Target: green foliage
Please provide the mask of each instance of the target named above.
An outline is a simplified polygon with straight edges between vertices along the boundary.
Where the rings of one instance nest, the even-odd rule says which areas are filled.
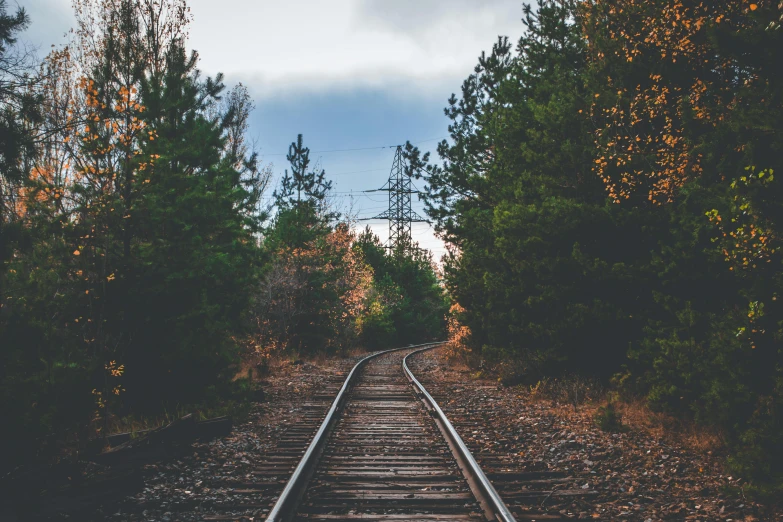
[[[262,351],[262,362],[274,347],[295,355],[342,352],[360,345],[370,348],[442,338],[447,301],[430,256],[421,252],[387,254],[374,237],[357,235],[328,204],[331,185],[323,169],[313,168],[301,134],[289,149],[290,167],[275,194],[274,218],[260,204],[270,176],[244,141],[252,102],[243,85],[225,93],[222,75],[203,79],[198,70],[197,54],[185,48],[189,12],[183,0],[174,0],[157,7],[139,2],[75,0],[78,27],[71,47],[51,51],[36,78],[25,68],[31,66],[10,50],[17,32],[29,23],[23,10],[8,16],[5,1],[0,0],[0,258],[0,402],[5,421],[0,430],[6,449],[0,461],[0,470],[35,455],[56,458],[62,440],[79,442],[142,419],[156,419],[185,413],[185,407],[201,412],[247,412],[249,400],[259,397],[246,379],[233,380],[242,344]]]
[[[109,420],[118,415],[155,415],[178,404],[206,403],[230,393],[226,385],[238,352],[236,338],[246,332],[246,315],[258,277],[260,224],[264,216],[257,207],[266,180],[242,143],[249,105],[240,90],[221,107],[222,79],[199,78],[196,55],[185,51],[180,32],[186,23],[185,12],[163,14],[172,16],[159,34],[147,34],[141,29],[143,17],[158,16],[135,3],[103,4],[105,27],[88,26],[96,46],[93,60],[81,64],[84,77],[77,77],[66,60],[62,76],[50,78],[45,124],[54,128],[39,145],[38,157],[25,174],[24,183],[13,192],[17,204],[13,218],[24,224],[28,241],[15,243],[11,260],[4,264],[2,276],[0,407],[14,420],[3,424],[0,434],[16,451],[7,454],[16,460],[38,450],[43,436],[85,438],[109,427]],[[80,101],[69,106],[80,118],[59,127],[57,95],[65,91]],[[66,55],[55,52],[49,60],[56,61]]]
[[[781,71],[767,64],[780,62],[779,14],[774,8],[753,10],[740,3],[692,3],[606,1],[590,2],[548,0],[524,8],[524,34],[514,46],[502,37],[480,61],[458,95],[448,99],[451,140],[438,145],[439,164],[408,143],[409,173],[427,180],[426,209],[452,250],[444,266],[445,286],[460,308],[461,341],[473,362],[529,374],[531,380],[574,372],[606,379],[616,373],[625,391],[646,395],[652,406],[722,428],[734,452],[730,463],[757,484],[781,482],[782,462],[762,457],[776,453],[782,430],[779,385],[783,369],[779,224],[783,218],[780,187],[773,174],[780,169]],[[607,425],[616,424],[610,404],[601,414]]]
[[[362,343],[369,348],[377,348],[424,342],[428,340],[442,339],[445,333],[445,323],[449,302],[437,276],[435,267],[430,253],[417,249],[388,252],[368,227],[357,238],[353,247],[374,271],[374,287],[370,297],[369,313],[362,323]]]
[[[351,246],[354,235],[347,223],[337,221],[338,215],[328,207],[327,197],[331,188],[331,181],[327,181],[323,170],[317,172],[309,169],[309,149],[303,146],[302,134],[291,145],[288,157],[293,172],[290,176],[287,171],[276,193],[277,214],[264,232],[264,251],[268,254],[262,269],[264,277],[256,296],[254,313],[262,345],[272,348],[284,349],[297,353],[335,352],[349,348],[355,339],[355,323],[363,311],[363,296],[373,277],[361,260],[354,255]]]
[[[255,300],[254,312],[262,345],[295,353],[339,352],[358,345],[370,350],[443,338],[447,300],[430,255],[417,250],[388,253],[369,229],[356,236],[349,223],[336,221],[336,214],[325,205],[331,185],[324,173],[308,172],[309,150],[303,146],[301,134],[291,146],[292,171],[305,174],[284,177],[276,194],[278,200],[277,213],[264,234],[264,251],[268,254],[263,268],[264,278]],[[295,180],[304,178],[300,191]]]
[[[233,161],[226,157],[226,137],[224,115],[207,116],[209,104],[215,103],[223,87],[222,83],[200,80],[193,61],[187,57],[183,48],[173,45],[168,56],[160,91],[154,83],[142,96],[149,130],[158,137],[145,146],[145,153],[156,158],[156,168],[150,173],[149,186],[135,208],[134,232],[139,236],[138,248],[133,250],[133,265],[116,276],[118,285],[126,285],[120,305],[126,320],[121,327],[138,333],[122,358],[128,371],[126,387],[136,395],[143,389],[151,402],[159,395],[174,400],[196,399],[201,389],[226,373],[236,354],[236,346],[228,334],[241,331],[243,314],[249,306],[259,253],[253,233],[258,231],[259,217],[254,212],[258,194],[248,190]],[[163,389],[143,383],[160,383]],[[144,372],[133,373],[133,368],[144,368]]]
[[[618,368],[628,342],[627,315],[623,319],[616,298],[621,296],[630,276],[628,269],[640,252],[628,246],[636,223],[615,223],[615,210],[606,205],[603,187],[589,172],[592,155],[588,124],[579,112],[588,103],[582,75],[586,66],[585,44],[573,17],[576,3],[544,2],[538,13],[525,9],[526,34],[518,41],[516,57],[509,42],[500,38],[489,55],[482,55],[475,72],[463,84],[461,100],[453,95],[445,112],[451,118],[452,144],[444,142],[438,148],[444,166],[427,164],[428,157],[410,146],[405,147],[412,172],[424,176],[428,184],[427,208],[439,231],[457,248],[444,267],[448,291],[465,310],[464,323],[471,330],[473,346],[491,361],[515,356],[525,371],[541,375],[572,366],[609,375]],[[613,334],[603,342],[608,357],[597,359],[583,342],[609,330]]]
[[[586,10],[586,35],[591,42],[594,61],[587,75],[595,101],[589,113],[597,120],[597,152],[608,165],[601,169],[613,196],[624,193],[633,207],[642,208],[650,201],[667,204],[650,209],[650,216],[666,216],[666,228],[654,236],[659,245],[651,253],[649,266],[656,277],[643,331],[630,346],[628,370],[636,378],[624,381],[637,391],[646,393],[653,406],[674,412],[691,414],[699,421],[719,426],[725,432],[733,452],[730,465],[763,489],[781,481],[783,462],[773,457],[763,461],[760,455],[776,455],[781,428],[779,383],[783,366],[781,349],[780,264],[777,227],[781,221],[780,188],[773,175],[780,166],[781,71],[765,64],[781,60],[781,34],[772,23],[780,18],[779,8],[753,9],[742,3],[699,3],[667,11],[663,2],[638,3],[631,12],[612,11],[618,1]],[[635,37],[652,27],[666,28],[644,41]],[[611,151],[629,151],[628,159]],[[623,35],[618,38],[616,27],[623,27]],[[669,23],[679,17],[681,24]]]
[[[610,401],[604,406],[599,407],[595,415],[594,419],[597,425],[601,430],[609,432],[621,432],[627,429],[622,423],[622,416],[616,409],[613,402]]]
[[[12,248],[21,242],[30,241],[22,224],[14,218],[15,191],[24,186],[26,161],[35,155],[35,137],[30,126],[41,120],[40,106],[41,96],[34,88],[35,82],[29,73],[30,60],[21,49],[15,47],[18,33],[26,28],[30,21],[24,9],[20,7],[13,13],[8,13],[8,6],[6,0],[0,0],[0,279],[7,267],[6,262],[12,254]]]
[[[326,179],[325,170],[312,170],[310,167],[309,148],[303,146],[303,135],[299,134],[296,141],[291,144],[286,158],[289,162],[291,167],[291,174],[286,170],[279,187],[274,193],[277,206],[280,210],[285,210],[307,206],[321,214],[326,221],[334,220],[339,217],[337,213],[327,210],[327,196],[332,187],[332,182]]]
[[[783,433],[780,420],[783,415],[783,381],[778,378],[773,396],[759,396],[753,409],[748,422],[743,428],[735,451],[729,458],[729,464],[735,472],[750,479],[752,491],[773,501],[778,500],[783,492],[783,458],[778,450],[783,444]]]

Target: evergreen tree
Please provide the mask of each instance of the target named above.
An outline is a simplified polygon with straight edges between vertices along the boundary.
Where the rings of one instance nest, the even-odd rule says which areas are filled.
[[[253,235],[259,231],[260,216],[256,214],[258,191],[247,191],[238,168],[249,163],[225,127],[232,114],[209,116],[209,105],[217,103],[223,87],[221,78],[201,80],[197,70],[195,53],[188,55],[180,41],[174,41],[168,50],[165,69],[160,79],[152,75],[141,90],[148,132],[156,137],[144,145],[144,156],[155,159],[147,171],[148,188],[138,206],[137,229],[141,239],[129,281],[127,311],[133,311],[132,329],[138,332],[126,355],[127,387],[137,395],[142,388],[148,401],[162,396],[171,399],[196,398],[226,370],[236,350],[229,333],[241,331],[243,314],[248,308],[257,260],[256,244]],[[144,381],[158,383],[160,386],[143,386]]]
[[[361,253],[363,260],[373,269],[374,279],[373,287],[368,296],[368,316],[362,319],[362,342],[369,348],[408,344],[441,339],[445,334],[445,320],[449,304],[430,254],[417,248],[388,252],[381,244],[379,238],[367,227],[356,239],[353,248]]]
[[[291,172],[286,169],[279,188],[274,194],[278,208],[283,210],[305,206],[309,206],[319,211],[324,211],[327,197],[332,187],[332,182],[327,180],[324,169],[311,169],[310,150],[303,145],[303,135],[299,134],[296,141],[289,146],[289,151],[286,157],[290,164]],[[337,214],[327,213],[324,217],[327,221],[337,219]]]
[[[409,145],[405,147],[411,174],[425,177],[427,211],[454,252],[443,265],[448,292],[461,306],[476,354],[496,363],[510,357],[532,378],[573,368],[609,375],[619,368],[628,342],[628,323],[618,312],[617,296],[623,294],[624,263],[640,253],[627,242],[633,231],[615,228],[601,183],[591,175],[592,149],[589,124],[579,113],[588,103],[584,83],[586,51],[578,16],[578,2],[544,2],[535,12],[529,5],[524,9],[525,34],[518,40],[515,56],[510,43],[501,37],[490,54],[481,56],[475,73],[464,82],[461,97],[452,96],[447,107],[453,144],[441,143],[437,149],[443,165],[427,164],[428,157]],[[594,347],[584,345],[584,339],[594,338],[601,332],[606,333],[598,357]]]
[[[17,221],[19,192],[25,184],[25,170],[29,165],[29,161],[35,153],[34,140],[31,124],[40,120],[40,95],[34,90],[29,89],[34,80],[29,75],[31,63],[28,55],[16,48],[17,34],[29,25],[30,19],[23,8],[18,8],[15,13],[9,14],[6,0],[0,0],[0,279],[13,244],[17,243],[23,232]]]
[[[593,166],[616,204],[643,208],[653,203],[652,216],[669,220],[656,235],[659,244],[649,265],[657,276],[643,336],[629,350],[631,363],[622,381],[636,391],[645,393],[654,406],[672,411],[692,413],[698,421],[720,426],[735,449],[732,464],[738,472],[760,483],[783,484],[783,461],[773,449],[780,446],[783,405],[783,361],[781,321],[779,235],[781,186],[774,177],[780,166],[781,71],[772,65],[781,60],[780,6],[774,3],[684,2],[673,6],[666,2],[635,3],[614,1],[589,4],[585,12],[585,33],[591,44],[590,89],[595,92],[589,113],[596,123],[597,160]]]
[[[272,193],[275,199],[277,212],[273,226],[266,232],[266,243],[272,252],[281,247],[302,247],[308,243],[326,235],[334,221],[340,216],[329,208],[328,195],[333,183],[326,179],[325,169],[312,169],[310,165],[309,148],[303,146],[303,136],[299,134],[296,141],[290,145],[287,157],[292,171],[286,170],[278,188]]]
[[[46,97],[40,144],[16,203],[30,239],[28,247],[13,258],[4,277],[0,335],[2,363],[0,404],[19,421],[3,426],[3,438],[19,449],[46,433],[80,432],[80,438],[103,428],[110,415],[134,412],[157,413],[174,404],[192,403],[210,397],[227,382],[229,364],[234,361],[258,271],[258,240],[262,215],[259,202],[269,174],[258,170],[256,157],[242,144],[251,103],[241,93],[221,104],[222,77],[202,79],[197,70],[197,54],[186,52],[183,43],[189,15],[178,0],[156,6],[124,0],[92,3],[86,0],[77,6],[79,29],[73,47],[53,52],[44,64],[49,73],[42,83]]]
[[[524,8],[525,31],[513,54],[510,43],[501,38],[463,85],[461,97],[451,96],[447,110],[452,140],[438,145],[441,164],[429,164],[429,157],[408,144],[409,173],[427,179],[427,211],[452,250],[444,265],[445,283],[459,310],[453,328],[474,363],[482,360],[519,371],[528,379],[571,371],[616,378],[624,391],[644,394],[654,407],[685,414],[723,429],[733,449],[732,465],[759,484],[780,484],[783,465],[773,448],[780,445],[781,380],[780,249],[777,230],[781,210],[776,171],[780,169],[780,69],[769,65],[780,60],[780,6],[764,3],[603,0],[599,2],[545,1]]]

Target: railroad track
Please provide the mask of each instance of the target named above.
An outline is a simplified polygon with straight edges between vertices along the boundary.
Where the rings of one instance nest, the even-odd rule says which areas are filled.
[[[276,425],[276,435],[265,440],[263,449],[248,445],[244,450],[258,454],[254,464],[244,473],[237,473],[231,466],[226,473],[220,466],[214,468],[202,486],[216,493],[212,498],[193,505],[187,505],[185,509],[196,508],[211,511],[199,517],[203,521],[237,521],[269,513],[270,502],[278,497],[284,489],[292,471],[297,465],[344,382],[348,372],[338,372],[323,381],[319,390],[300,403],[291,405],[291,417],[286,425]],[[140,507],[154,509],[160,506],[151,503]]]
[[[357,520],[398,521],[478,521],[494,520],[506,522],[516,521],[442,411],[408,368],[404,360],[410,355],[437,345],[423,345],[369,356],[358,363],[346,380],[301,460],[265,520],[272,522],[296,520],[349,521]]]
[[[454,400],[455,388],[472,389],[481,396],[481,389],[489,387],[479,382],[445,383],[430,373],[438,366],[434,355],[415,357],[412,369],[442,407],[456,430],[463,435],[465,442],[483,471],[488,476],[508,507],[518,520],[556,521],[570,519],[559,512],[571,512],[574,516],[583,509],[573,502],[597,497],[598,491],[582,489],[582,485],[592,480],[590,472],[562,471],[552,471],[545,465],[538,467],[519,454],[515,441],[528,439],[531,435],[506,422],[498,423],[497,406],[493,410],[492,401],[481,407],[472,407],[463,400]],[[566,469],[574,464],[570,462],[563,465]],[[545,506],[552,511],[542,512]]]

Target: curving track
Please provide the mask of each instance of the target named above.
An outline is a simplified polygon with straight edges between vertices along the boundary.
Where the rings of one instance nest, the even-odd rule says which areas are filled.
[[[409,372],[407,377],[402,364],[406,356],[418,350],[408,348],[368,358],[352,372],[306,453],[268,517],[267,521],[304,520],[342,521],[365,520],[388,521],[453,521],[514,520],[451,426],[426,392]]]

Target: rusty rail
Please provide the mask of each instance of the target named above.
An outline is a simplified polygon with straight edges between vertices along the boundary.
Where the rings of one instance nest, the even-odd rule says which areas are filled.
[[[324,447],[338,417],[344,406],[349,391],[362,367],[370,360],[381,355],[396,351],[420,347],[433,347],[443,343],[437,342],[396,348],[375,353],[362,358],[352,369],[339,391],[323,421],[278,499],[266,518],[266,522],[287,522],[294,516],[297,506],[305,491],[322,454]]]
[[[408,358],[437,346],[428,346],[407,355],[403,360],[403,367],[405,374],[416,390],[417,395],[423,400],[426,406],[433,414],[443,434],[452,449],[459,464],[463,471],[474,494],[484,510],[488,520],[495,520],[503,522],[516,522],[515,518],[482,470],[460,436],[437,403],[422,384],[415,377],[407,364]]]

